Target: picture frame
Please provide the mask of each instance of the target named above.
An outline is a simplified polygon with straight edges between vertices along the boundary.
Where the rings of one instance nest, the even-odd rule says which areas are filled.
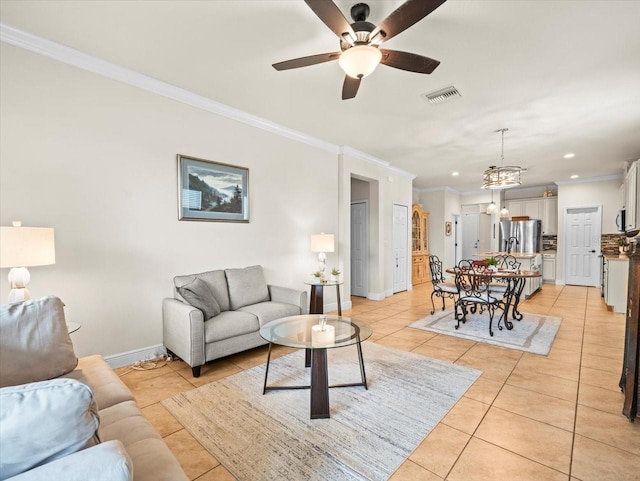
[[[452,222],[448,221],[446,222],[445,223],[445,235],[447,236],[451,236],[452,232]]]
[[[178,172],[178,200],[179,220],[230,222],[249,222],[249,169],[243,167],[177,154]]]

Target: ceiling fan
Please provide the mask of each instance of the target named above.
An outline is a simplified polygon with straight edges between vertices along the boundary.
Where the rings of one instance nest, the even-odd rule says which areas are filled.
[[[331,52],[294,59],[273,64],[277,71],[309,66],[330,61],[337,60],[340,66],[346,73],[342,91],[342,100],[350,99],[356,96],[362,79],[372,73],[379,63],[402,70],[426,74],[431,74],[441,62],[430,58],[411,53],[380,48],[380,44],[401,33],[428,15],[447,0],[408,0],[389,15],[378,26],[366,21],[370,10],[368,4],[360,3],[351,6],[351,16],[354,22],[350,24],[332,0],[304,0],[313,11],[340,39],[340,51]]]

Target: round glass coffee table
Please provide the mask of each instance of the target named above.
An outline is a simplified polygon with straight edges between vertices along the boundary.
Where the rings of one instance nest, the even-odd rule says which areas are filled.
[[[272,390],[295,389],[310,389],[310,419],[330,418],[328,389],[336,387],[364,386],[367,390],[367,383],[361,346],[361,342],[369,338],[372,334],[371,328],[362,321],[345,317],[317,314],[286,317],[268,322],[260,330],[260,335],[269,342],[269,348],[263,390],[263,394]],[[267,386],[267,382],[271,351],[273,344],[294,348],[305,349],[310,355],[310,385],[298,386]],[[361,381],[352,383],[329,386],[328,381],[327,349],[338,348],[356,344],[361,377]]]

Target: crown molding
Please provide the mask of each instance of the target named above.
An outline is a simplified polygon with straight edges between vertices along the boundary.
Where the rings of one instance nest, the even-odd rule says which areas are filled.
[[[444,191],[452,193],[458,195],[465,195],[464,193],[453,188],[446,186],[442,186],[440,187],[426,188],[420,189],[414,188],[414,192],[422,193],[439,192]]]
[[[554,183],[557,185],[565,185],[585,183],[600,182],[614,180],[623,180],[623,174],[614,174],[612,175],[605,176],[586,178],[581,178],[569,180],[561,181],[555,181]]]
[[[348,146],[340,146],[339,153],[343,155],[348,155],[367,161],[371,163],[392,171],[400,175],[407,177],[411,180],[415,179],[416,175],[393,166],[388,162],[375,157]]]
[[[330,143],[229,106],[121,66],[109,62],[69,47],[24,31],[0,22],[0,41],[22,48],[69,65],[109,78],[212,113],[300,142],[304,143],[337,155],[339,150],[337,145]]]

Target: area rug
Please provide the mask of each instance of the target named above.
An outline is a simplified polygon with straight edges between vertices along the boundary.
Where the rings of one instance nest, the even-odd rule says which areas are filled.
[[[450,307],[444,311],[437,311],[434,315],[428,316],[409,325],[409,327],[448,335],[507,348],[544,355],[548,355],[562,320],[560,317],[553,317],[539,314],[523,313],[523,319],[519,321],[513,320],[513,330],[507,330],[503,325],[503,330],[499,329],[497,325],[501,311],[496,311],[493,323],[494,337],[489,335],[489,317],[487,313],[479,314],[468,314],[466,323],[461,323],[459,329],[455,329],[457,322],[454,318],[453,308]]]
[[[369,390],[362,387],[332,388],[329,393],[331,418],[310,420],[310,390],[285,390],[262,393],[265,368],[264,364],[162,401],[162,403],[198,441],[238,479],[243,481],[278,480],[385,480],[391,475],[473,383],[481,373],[477,370],[366,342],[362,345]],[[269,372],[269,385],[309,384],[309,369],[304,367],[304,351],[299,351],[271,361]],[[355,346],[328,350],[329,384],[359,382],[360,375]]]

